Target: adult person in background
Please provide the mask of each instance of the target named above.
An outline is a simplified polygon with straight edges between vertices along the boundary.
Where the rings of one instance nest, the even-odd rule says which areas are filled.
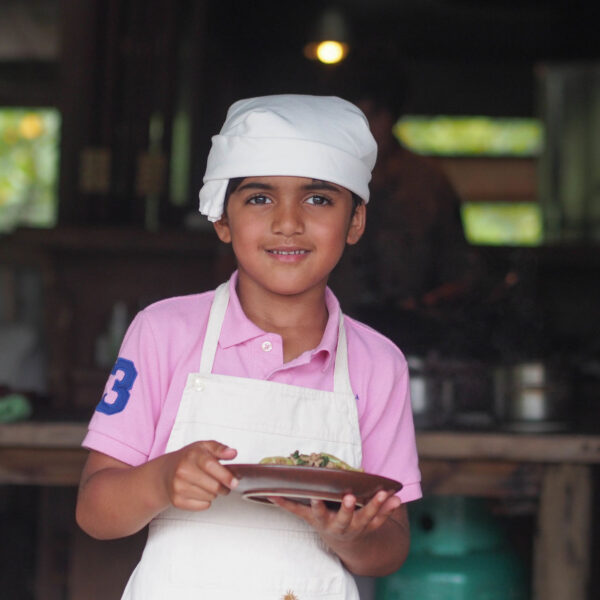
[[[416,154],[402,145],[394,134],[393,127],[402,113],[405,96],[403,86],[393,86],[389,76],[383,77],[377,74],[369,79],[362,78],[358,81],[361,88],[353,98],[367,117],[378,146],[378,157],[370,186],[372,196],[377,200],[370,208],[364,239],[346,255],[334,274],[331,284],[348,312],[355,314],[393,338],[400,330],[404,340],[414,345],[414,351],[427,350],[436,342],[458,308],[473,295],[481,270],[478,260],[465,239],[460,214],[460,199],[442,170],[429,158]]]

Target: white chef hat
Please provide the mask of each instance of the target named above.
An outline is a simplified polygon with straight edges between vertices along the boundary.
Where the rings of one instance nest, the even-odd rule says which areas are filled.
[[[337,97],[286,94],[239,100],[230,107],[224,124],[219,134],[214,136],[200,193],[200,211],[211,221],[218,221],[222,215],[227,185],[231,178],[258,176],[301,176],[328,181],[344,187],[355,193],[367,204],[369,197],[369,183],[377,152],[377,146],[364,115],[355,105]]]

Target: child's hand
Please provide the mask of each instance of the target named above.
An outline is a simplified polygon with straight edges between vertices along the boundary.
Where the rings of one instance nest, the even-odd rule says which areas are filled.
[[[218,461],[234,459],[237,454],[237,450],[215,441],[199,441],[188,445],[179,450],[164,456],[163,471],[163,482],[166,493],[170,502],[174,507],[185,510],[199,511],[209,508],[213,500],[219,495],[227,495],[229,491],[237,486],[238,481],[226,467]]]
[[[356,510],[356,498],[350,494],[344,496],[338,512],[328,510],[323,501],[312,501],[310,507],[277,497],[269,498],[272,502],[305,520],[318,532],[325,543],[336,551],[340,546],[353,544],[381,527],[395,510],[401,505],[400,499],[391,492],[380,491],[364,506],[360,509]]]

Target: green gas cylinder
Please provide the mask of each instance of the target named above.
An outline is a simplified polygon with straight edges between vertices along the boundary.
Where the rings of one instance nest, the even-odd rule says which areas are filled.
[[[434,496],[411,504],[409,510],[411,529],[411,550],[408,559],[399,571],[376,581],[376,600],[526,600],[528,596],[528,577],[522,561],[510,546],[500,523],[489,511],[485,499],[456,496]]]

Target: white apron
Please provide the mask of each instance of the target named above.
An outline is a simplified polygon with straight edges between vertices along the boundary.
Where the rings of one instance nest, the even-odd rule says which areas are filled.
[[[359,600],[354,578],[344,569],[338,557],[328,550],[313,529],[301,519],[276,507],[242,499],[240,494],[232,492],[227,497],[217,497],[208,510],[197,512],[168,508],[150,523],[148,540],[140,562],[134,571],[124,592],[124,600]],[[333,392],[253,379],[211,373],[221,328],[229,299],[228,283],[217,288],[211,310],[198,373],[189,374],[166,451],[171,452],[195,441],[214,439],[239,450],[235,462],[254,463],[266,456],[287,455],[297,449],[303,452],[328,452],[355,466],[360,466],[362,455],[356,401],[350,386],[344,325],[340,317]]]

